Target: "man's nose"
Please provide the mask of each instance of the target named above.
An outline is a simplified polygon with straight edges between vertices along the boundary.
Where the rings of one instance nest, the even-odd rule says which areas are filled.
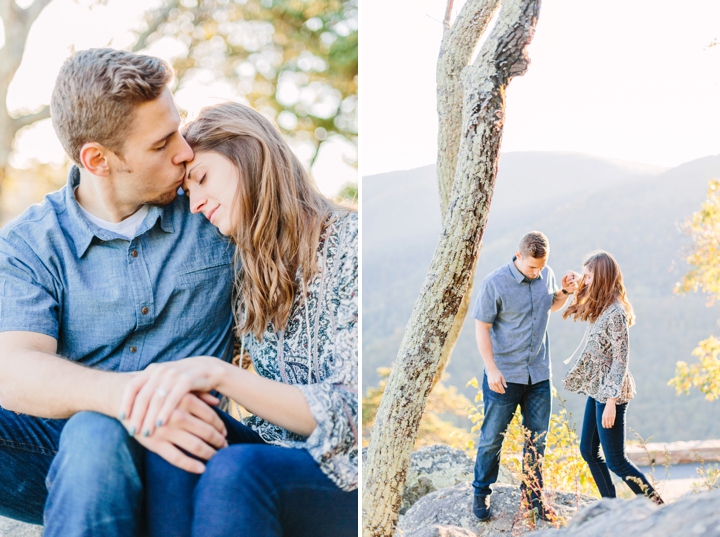
[[[192,149],[187,142],[184,137],[180,136],[180,146],[178,150],[173,159],[173,163],[176,165],[191,161],[194,157],[194,153]]]

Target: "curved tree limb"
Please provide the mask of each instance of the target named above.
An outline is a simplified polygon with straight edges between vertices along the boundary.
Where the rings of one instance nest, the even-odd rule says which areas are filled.
[[[462,111],[463,93],[461,77],[462,70],[469,65],[474,50],[480,38],[487,29],[500,4],[500,0],[468,0],[461,10],[454,24],[446,27],[441,44],[436,71],[437,91],[437,103],[439,122],[438,131],[437,175],[439,184],[441,216],[444,220],[454,177],[461,135],[459,127],[462,120]]]
[[[391,537],[394,532],[411,454],[420,421],[444,344],[467,288],[486,224],[494,187],[503,125],[506,87],[512,77],[522,75],[528,67],[526,48],[532,39],[539,12],[540,0],[505,0],[495,26],[474,63],[463,71],[462,79],[464,91],[461,139],[456,170],[442,232],[420,295],[416,303],[377,414],[365,465],[363,499],[363,536],[368,537]]]

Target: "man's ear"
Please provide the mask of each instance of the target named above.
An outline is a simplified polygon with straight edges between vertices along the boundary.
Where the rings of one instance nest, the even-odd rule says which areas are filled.
[[[520,250],[516,251],[515,258],[516,256],[517,260],[521,260],[522,258],[521,252],[519,251]]]
[[[84,168],[94,175],[102,177],[107,177],[110,173],[110,169],[108,159],[108,154],[109,150],[102,145],[96,142],[88,142],[81,147],[79,156],[80,161]]]

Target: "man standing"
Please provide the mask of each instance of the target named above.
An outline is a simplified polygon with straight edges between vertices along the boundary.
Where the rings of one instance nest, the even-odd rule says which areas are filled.
[[[231,247],[201,214],[190,214],[187,197],[178,195],[192,151],[178,131],[180,118],[167,85],[172,75],[169,66],[157,58],[108,49],[93,49],[76,53],[62,66],[51,100],[53,124],[63,146],[75,163],[65,185],[0,230],[0,515],[41,525],[45,508],[45,536],[136,536],[142,497],[142,446],[191,471],[199,463],[185,454],[208,460],[225,443],[226,428],[210,405],[189,394],[172,418],[151,436],[124,427],[119,414],[121,394],[132,373],[153,363],[206,354],[229,360],[233,349],[231,299],[233,275]]]
[[[548,240],[542,232],[533,231],[524,236],[512,261],[489,274],[483,281],[473,312],[476,323],[476,341],[485,366],[485,374],[483,380],[484,415],[478,447],[473,485],[475,490],[473,510],[477,519],[486,520],[490,517],[490,503],[491,485],[497,480],[503,436],[519,404],[523,418],[523,426],[528,433],[523,454],[523,491],[527,496],[530,507],[537,510],[538,516],[546,520],[554,516],[551,507],[543,505],[541,460],[544,451],[551,409],[551,369],[549,343],[547,328],[550,312],[562,308],[575,287],[569,275],[563,278],[563,290],[558,289],[553,271],[547,264],[549,249]]]

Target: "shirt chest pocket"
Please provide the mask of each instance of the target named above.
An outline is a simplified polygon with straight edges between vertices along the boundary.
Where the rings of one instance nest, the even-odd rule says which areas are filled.
[[[224,282],[232,277],[233,265],[232,261],[228,259],[221,259],[193,266],[184,265],[178,276],[178,286],[187,288],[214,282]]]

